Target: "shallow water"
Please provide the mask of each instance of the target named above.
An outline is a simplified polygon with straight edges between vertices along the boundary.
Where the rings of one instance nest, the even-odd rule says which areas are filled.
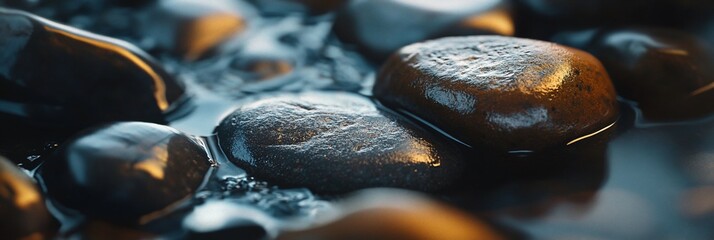
[[[595,156],[593,162],[573,163],[577,170],[560,176],[530,177],[520,181],[497,181],[477,190],[456,189],[433,196],[476,215],[485,217],[534,239],[710,239],[714,234],[714,117],[685,123],[647,123],[641,119],[634,106],[623,102],[623,112],[603,159]],[[194,63],[181,62],[169,55],[157,54],[168,69],[185,81],[192,100],[188,106],[192,111],[171,121],[170,125],[189,134],[199,136],[218,165],[209,175],[206,183],[188,203],[195,204],[215,200],[236,202],[256,207],[271,216],[268,232],[272,234],[284,228],[297,228],[311,224],[315,215],[331,211],[330,196],[316,196],[306,189],[284,189],[250,177],[246,172],[226,160],[211,135],[219,122],[241,104],[254,98],[278,92],[294,92],[308,90],[340,90],[360,93],[369,96],[376,68],[329,36],[332,16],[307,17],[289,14],[285,15],[256,17],[242,37],[234,39],[215,55]],[[266,80],[247,79],[239,70],[231,69],[232,61],[248,55],[267,56],[285,59],[294,64],[292,72]],[[174,236],[170,229],[176,226],[176,218],[169,217],[164,223],[155,223],[149,228],[157,228],[167,236]],[[178,206],[174,214],[183,216],[185,208]],[[141,46],[141,39],[126,38]],[[70,223],[71,217],[59,219]],[[253,48],[254,53],[240,49]],[[480,200],[472,200],[475,194]]]

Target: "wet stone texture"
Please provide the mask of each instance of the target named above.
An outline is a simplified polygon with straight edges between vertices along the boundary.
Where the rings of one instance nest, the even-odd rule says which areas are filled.
[[[160,210],[191,195],[202,182],[210,166],[206,152],[191,139],[172,128],[149,123],[133,122],[122,122],[99,127],[84,132],[58,150],[40,169],[39,177],[49,196],[62,206],[77,210],[86,215],[110,220],[131,221],[149,213]]]
[[[166,123],[164,113],[170,110],[171,105],[179,100],[183,93],[183,88],[149,56],[129,43],[93,34],[55,23],[24,12],[0,9],[0,94],[0,116],[26,124],[45,127],[61,128],[66,131],[82,129],[92,125],[111,121],[130,120]]]
[[[391,57],[381,70],[374,85],[374,95],[388,106],[411,113],[436,126],[473,147],[499,151],[536,151],[569,145],[611,126],[619,116],[615,92],[609,77],[598,60],[585,52],[541,41],[495,36],[476,37],[453,37],[413,44],[403,48]]]
[[[334,31],[341,41],[358,46],[362,52],[378,60],[382,60],[403,46],[416,42],[444,36],[488,34],[513,35],[514,29],[511,13],[506,1],[495,0],[479,1],[449,0],[436,2],[428,0],[409,1],[395,0],[358,0],[349,2],[337,15]]]
[[[561,34],[555,37],[556,41],[584,49],[600,59],[612,78],[619,95],[636,102],[647,120],[664,121],[679,120],[704,116],[714,112],[714,75],[714,50],[705,41],[685,32],[660,28],[620,28],[618,29],[603,29]]]
[[[313,93],[277,96],[244,105],[229,116],[217,127],[216,131],[222,148],[233,162],[255,176],[281,185],[306,187],[317,192],[346,192],[357,189],[372,187],[396,187],[430,191],[438,190],[452,183],[461,173],[461,160],[459,154],[443,139],[434,135],[391,113],[380,110],[369,100],[361,96],[345,93]]]
[[[20,169],[3,157],[0,157],[0,215],[4,217],[0,221],[0,231],[3,239],[49,239],[57,227],[45,204],[44,198],[36,184],[28,175],[20,171]]]

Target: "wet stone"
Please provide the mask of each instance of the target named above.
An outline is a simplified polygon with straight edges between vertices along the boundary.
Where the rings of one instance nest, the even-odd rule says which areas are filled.
[[[217,127],[216,131],[221,147],[231,160],[254,176],[282,186],[306,187],[316,192],[337,193],[372,187],[395,187],[429,191],[439,190],[451,184],[461,173],[462,160],[456,150],[444,140],[392,113],[378,109],[372,101],[361,96],[347,93],[312,93],[281,95],[245,104],[229,116]]]
[[[270,234],[266,228],[270,227],[274,224],[275,220],[260,210],[250,206],[229,202],[231,201],[212,201],[198,207],[184,219],[183,226],[188,232],[186,239],[235,239],[237,238],[249,240],[254,239],[266,239]]]
[[[335,219],[321,219],[325,224],[306,229],[285,231],[276,239],[285,240],[314,239],[377,239],[381,240],[394,239],[410,239],[421,240],[444,239],[520,239],[516,233],[508,233],[496,229],[486,222],[418,194],[412,192],[393,189],[372,189],[359,192],[342,201],[337,203],[340,215]]]
[[[396,0],[360,0],[351,1],[339,12],[335,21],[334,31],[340,40],[357,46],[365,53],[378,60],[382,60],[401,47],[416,42],[446,36],[488,34],[513,35],[514,28],[510,10],[505,1],[497,0],[478,1],[462,0],[431,1],[427,0],[410,1]]]
[[[208,158],[203,148],[196,144],[192,139],[172,128],[156,124],[136,122],[121,122],[90,129],[80,134],[57,151],[40,169],[39,178],[51,199],[65,207],[77,210],[87,215],[109,220],[132,221],[143,215],[158,211],[191,195],[202,182],[210,166]]]
[[[132,120],[162,123],[166,122],[164,113],[168,112],[182,99],[183,87],[149,56],[137,48],[125,42],[97,35],[55,23],[45,19],[23,12],[0,9],[0,116],[21,124],[61,129],[70,132],[85,128],[91,125],[113,121]],[[9,132],[18,131],[16,125],[8,128]]]
[[[194,61],[208,56],[222,44],[245,30],[247,26],[246,20],[243,15],[247,14],[250,10],[245,4],[239,4],[234,1],[227,0],[213,1],[189,0],[162,0],[157,2],[147,15],[147,24],[142,28],[143,36],[155,42],[154,49],[169,51],[187,61]]]
[[[618,29],[603,29],[561,34],[555,37],[556,41],[586,50],[600,59],[612,78],[619,95],[631,100],[636,101],[646,119],[659,121],[678,120],[699,117],[714,113],[714,77],[714,46],[691,34],[675,30],[659,28],[620,28]]]
[[[396,53],[382,66],[374,87],[374,95],[387,106],[410,113],[432,124],[474,148],[500,152],[517,151],[539,151],[547,149],[564,147],[611,127],[618,117],[618,109],[615,92],[610,79],[599,61],[587,53],[548,42],[507,37],[492,36],[444,38],[406,46]]]
[[[56,227],[53,219],[45,205],[44,199],[34,181],[26,174],[21,172],[19,168],[3,157],[0,157],[0,199],[0,215],[3,216],[0,220],[0,232],[4,239],[49,239]]]

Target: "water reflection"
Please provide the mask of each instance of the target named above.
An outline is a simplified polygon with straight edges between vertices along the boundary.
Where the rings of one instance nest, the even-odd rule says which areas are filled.
[[[594,188],[586,188],[569,195],[557,194],[550,197],[546,204],[528,204],[517,206],[518,212],[538,213],[529,215],[514,214],[510,211],[497,211],[493,214],[505,224],[523,229],[531,235],[548,239],[574,238],[613,239],[658,239],[667,238],[706,239],[714,233],[710,227],[714,222],[714,210],[711,203],[712,191],[711,173],[706,170],[713,160],[708,153],[714,152],[714,142],[710,136],[714,133],[714,120],[696,123],[672,125],[661,125],[655,127],[620,129],[621,133],[609,144],[607,153],[603,159],[604,166],[600,189]],[[543,192],[556,185],[551,183],[537,192]],[[587,200],[573,203],[573,199]],[[591,171],[593,166],[583,167]],[[504,196],[520,196],[511,193]]]
[[[591,204],[597,192],[602,186],[608,174],[608,164],[606,160],[607,148],[607,140],[614,132],[610,130],[601,134],[573,144],[564,148],[552,149],[546,152],[512,152],[508,154],[478,154],[472,152],[471,173],[468,178],[462,181],[465,185],[453,191],[457,194],[447,194],[447,198],[466,208],[476,212],[487,212],[498,216],[503,214],[521,219],[539,219],[561,205],[569,205],[576,209],[587,209]]]

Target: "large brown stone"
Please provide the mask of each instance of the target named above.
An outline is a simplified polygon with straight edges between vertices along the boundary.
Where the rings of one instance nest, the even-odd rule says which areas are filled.
[[[391,57],[381,70],[374,87],[374,95],[386,105],[409,112],[433,124],[466,143],[477,148],[488,148],[500,151],[542,150],[548,148],[563,147],[612,126],[619,115],[615,91],[607,74],[599,61],[587,53],[552,43],[518,38],[493,36],[443,38],[407,46]]]

